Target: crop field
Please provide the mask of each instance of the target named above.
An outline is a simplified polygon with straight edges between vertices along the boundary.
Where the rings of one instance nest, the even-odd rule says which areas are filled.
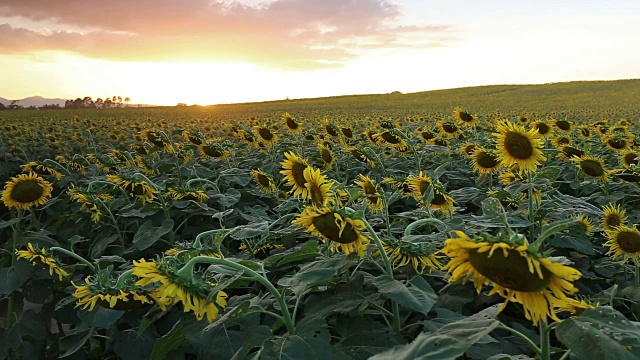
[[[0,112],[0,248],[0,359],[493,359],[640,359],[640,216],[640,80],[492,86],[407,94],[354,96],[203,107],[131,108],[96,110],[16,110]]]

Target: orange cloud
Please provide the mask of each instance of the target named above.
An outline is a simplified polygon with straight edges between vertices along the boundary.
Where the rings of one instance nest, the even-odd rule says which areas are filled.
[[[394,48],[408,46],[431,46],[423,40],[440,36],[448,30],[448,26],[418,26],[398,25],[402,15],[400,6],[384,0],[278,0],[251,6],[237,1],[186,0],[112,0],[106,1],[66,0],[61,2],[46,0],[3,0],[0,10],[0,16],[26,18],[32,21],[43,21],[92,30],[87,32],[51,31],[45,33],[6,24],[0,26],[0,51],[7,53],[21,53],[40,50],[58,50],[71,51],[90,57],[113,60],[143,61],[166,60],[202,60],[243,61],[278,67],[303,69],[337,66],[354,57],[358,50],[370,48]]]

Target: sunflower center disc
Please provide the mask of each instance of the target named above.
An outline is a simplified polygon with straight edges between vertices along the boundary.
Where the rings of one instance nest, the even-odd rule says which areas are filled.
[[[145,194],[146,193],[144,184],[136,183],[134,184],[130,184],[125,187],[125,190],[132,194],[136,196],[141,196]]]
[[[386,142],[392,144],[396,144],[400,143],[400,139],[387,131],[386,131],[382,133],[381,136]]]
[[[218,157],[222,156],[222,152],[212,146],[206,146],[204,147],[203,148],[203,152],[209,156],[214,157]]]
[[[557,121],[556,124],[560,129],[565,131],[570,130],[570,123],[566,121]]]
[[[478,154],[477,158],[477,162],[482,168],[486,168],[490,169],[496,167],[498,164],[496,157],[495,158],[492,154],[483,151]]]
[[[584,160],[580,162],[580,169],[588,175],[594,177],[598,177],[603,175],[604,174],[604,170],[599,162],[598,162],[594,160]]]
[[[297,186],[302,187],[304,187],[306,183],[306,179],[304,177],[304,171],[307,167],[308,166],[304,164],[299,162],[294,161],[292,166],[291,173],[292,176]]]
[[[459,114],[459,118],[464,122],[471,122],[473,119],[473,117],[469,114],[465,112],[460,112]]]
[[[332,241],[342,244],[347,244],[355,242],[358,238],[358,233],[349,222],[345,222],[341,236],[340,233],[340,229],[332,212],[329,213],[314,217],[312,223],[323,236]]]
[[[321,156],[324,162],[328,164],[331,163],[333,159],[331,153],[328,149],[322,149],[321,154]]]
[[[608,216],[607,215],[606,221],[605,219],[607,225],[610,227],[615,227],[620,225],[621,224],[621,220],[619,216],[616,214],[612,214]]]
[[[629,253],[635,253],[640,251],[640,235],[634,232],[626,231],[621,231],[616,237],[616,241],[618,245],[624,252]]]
[[[273,134],[267,129],[263,128],[259,128],[258,130],[259,134],[265,141],[269,141],[273,139]]]
[[[624,156],[624,161],[628,166],[633,164],[634,165],[638,165],[638,160],[636,160],[636,157],[638,157],[638,154],[634,153],[629,153]]]
[[[506,133],[504,140],[504,147],[507,152],[512,156],[517,159],[529,159],[533,154],[533,148],[529,139],[527,136],[513,132]]]
[[[507,251],[508,255],[506,258],[501,249],[496,249],[491,257],[488,257],[489,252],[480,253],[475,249],[469,250],[469,260],[473,267],[481,274],[493,282],[505,288],[516,291],[525,292],[536,292],[546,288],[550,281],[552,274],[545,268],[541,266],[543,279],[539,278],[537,273],[530,273],[529,266],[526,258],[520,255],[518,251],[511,249]]]
[[[626,141],[622,140],[610,139],[608,142],[608,143],[612,148],[617,149],[622,149],[626,147]]]
[[[257,179],[260,185],[264,187],[269,187],[270,185],[270,181],[267,176],[259,173],[257,175]]]
[[[447,204],[447,200],[443,194],[435,190],[433,199],[432,199],[430,204],[433,206],[440,206],[446,204]]]
[[[458,130],[457,126],[450,124],[444,124],[442,128],[443,128],[445,132],[450,133],[454,133]]]
[[[315,183],[311,185],[313,186],[309,186],[309,191],[311,200],[314,205],[319,206],[323,205],[325,201],[325,197],[318,183]]]
[[[562,149],[562,151],[565,155],[566,156],[570,158],[573,157],[580,157],[584,155],[584,151],[581,150],[573,147],[571,146],[564,146]]]
[[[298,128],[298,124],[292,119],[291,118],[287,118],[286,120],[286,124],[290,129],[294,130]]]
[[[543,123],[540,123],[536,125],[536,129],[537,128],[539,134],[543,135],[547,134],[550,130],[550,127],[547,125]]]
[[[11,198],[16,201],[22,203],[29,203],[34,201],[38,199],[42,196],[44,192],[44,188],[39,185],[38,181],[34,180],[26,180],[28,181],[23,181],[16,184],[11,192]]]

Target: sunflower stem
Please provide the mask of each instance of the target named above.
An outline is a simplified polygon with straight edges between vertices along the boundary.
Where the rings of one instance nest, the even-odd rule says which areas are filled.
[[[241,264],[224,259],[216,258],[205,256],[196,256],[187,262],[182,268],[177,271],[177,275],[182,276],[189,276],[193,274],[193,267],[198,263],[203,263],[223,265],[239,270],[243,271],[266,287],[273,295],[281,308],[283,321],[287,329],[288,335],[295,335],[296,330],[288,308],[283,296],[271,282],[263,276],[251,269]]]
[[[386,270],[386,274],[393,279],[394,276],[393,269],[391,262],[383,247],[382,242],[375,231],[371,226],[367,220],[363,216],[361,219],[364,223],[367,229],[373,238],[375,243],[382,258],[384,262]],[[399,308],[396,302],[391,299],[393,313],[394,317],[394,329],[397,333],[401,333],[400,315]]]
[[[439,224],[443,224],[440,220],[433,218],[429,218],[427,219],[421,219],[413,222],[408,225],[405,229],[404,233],[404,237],[406,237],[410,236],[412,231],[419,226],[423,225],[424,224],[430,224],[434,223]]]
[[[4,323],[7,330],[11,328],[13,324],[14,310],[14,294],[12,291],[8,296],[6,318]],[[12,238],[11,263],[11,267],[13,268],[17,259],[16,249],[20,230],[19,226],[11,225],[13,235]],[[18,224],[22,221],[23,215],[23,209],[17,209],[17,218],[19,219]]]
[[[539,328],[540,326],[540,349],[541,351],[540,356],[541,360],[550,360],[550,331],[556,326],[548,326],[545,321],[540,321]]]
[[[541,350],[529,337],[522,333],[508,326],[501,323],[498,327],[500,329],[510,332],[524,340],[538,356],[542,356],[542,352]]]
[[[567,350],[559,359],[560,360],[564,360],[568,359],[572,352],[571,350]]]
[[[528,182],[530,186],[528,189],[528,193],[529,213],[528,215],[530,224],[529,229],[530,234],[529,235],[531,245],[535,242],[535,223],[534,194],[534,190],[532,185],[531,187],[531,182],[532,178],[531,173],[528,173]],[[540,244],[537,244],[536,250],[539,248]]]
[[[60,247],[51,247],[50,250],[62,253],[68,256],[72,257],[85,265],[90,268],[92,272],[96,273],[96,269],[95,266],[81,256],[73,252]]]

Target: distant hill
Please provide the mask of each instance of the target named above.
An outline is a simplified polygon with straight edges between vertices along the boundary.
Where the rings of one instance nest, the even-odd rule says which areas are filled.
[[[17,104],[22,106],[26,108],[32,106],[40,107],[40,106],[56,104],[62,107],[64,107],[66,99],[58,98],[46,98],[39,96],[32,96],[34,97],[29,97],[22,99],[15,99],[18,100]],[[8,99],[0,97],[0,103],[5,105],[9,105],[14,99]]]

